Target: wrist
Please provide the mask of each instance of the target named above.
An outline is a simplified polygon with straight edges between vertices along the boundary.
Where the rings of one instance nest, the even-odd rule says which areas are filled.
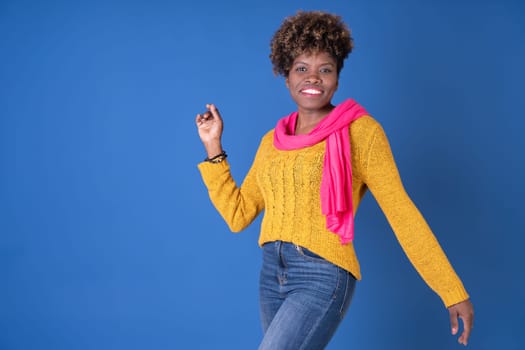
[[[211,158],[223,152],[222,146],[219,141],[219,143],[215,142],[210,142],[212,143],[206,143],[204,144],[208,158]]]
[[[211,157],[208,156],[208,157],[203,160],[206,162],[212,163],[216,164],[219,163],[223,161],[227,158],[227,155],[225,151],[223,150],[222,152]]]

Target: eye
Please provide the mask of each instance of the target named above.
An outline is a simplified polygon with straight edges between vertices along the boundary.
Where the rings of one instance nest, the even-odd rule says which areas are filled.
[[[323,68],[319,71],[322,73],[326,73],[328,74],[333,72],[334,71],[330,68]]]
[[[306,67],[302,66],[299,66],[295,68],[295,71],[298,72],[305,72],[307,70]]]

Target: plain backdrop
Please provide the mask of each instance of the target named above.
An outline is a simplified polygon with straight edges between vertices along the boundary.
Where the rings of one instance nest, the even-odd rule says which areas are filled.
[[[283,19],[299,10],[325,10],[339,14],[352,29],[356,48],[344,65],[334,103],[354,97],[385,127],[407,191],[424,215],[472,297],[477,318],[468,349],[523,349],[525,310],[523,201],[525,197],[524,117],[525,7],[522,1],[501,0],[243,1],[27,1],[1,0],[0,9],[0,350],[54,349],[256,349],[262,335],[258,313],[258,280],[261,252],[257,244],[260,217],[241,234],[232,234],[211,204],[196,165],[206,156],[193,120],[211,102],[219,106],[225,121],[223,145],[228,152],[234,178],[240,183],[249,168],[260,139],[282,117],[295,109],[282,79],[273,75],[269,58],[269,40]],[[372,195],[367,194],[357,214],[355,246],[364,272],[350,309],[328,349],[459,349],[457,338],[450,335],[448,311],[409,263]]]

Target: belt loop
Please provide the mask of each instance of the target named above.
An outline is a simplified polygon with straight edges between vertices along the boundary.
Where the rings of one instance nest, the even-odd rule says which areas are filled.
[[[274,240],[275,254],[280,257],[281,253],[281,248],[282,242],[279,240],[275,241]]]

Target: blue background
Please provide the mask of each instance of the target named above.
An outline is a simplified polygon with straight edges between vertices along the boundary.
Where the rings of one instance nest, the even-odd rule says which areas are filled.
[[[525,340],[523,249],[524,147],[525,9],[521,1],[432,1],[428,0],[370,1],[167,1],[0,1],[0,291],[0,349],[255,349],[261,337],[257,299],[260,252],[257,242],[260,219],[242,233],[234,236],[211,205],[196,166],[205,156],[193,120],[209,101],[218,105],[226,122],[223,141],[237,181],[242,182],[262,135],[294,107],[282,79],[273,76],[268,56],[270,39],[284,17],[300,9],[319,9],[339,13],[352,29],[356,48],[346,62],[334,103],[353,96],[383,125],[389,137],[406,189],[427,219],[471,295],[477,313],[469,349],[521,349]],[[448,311],[409,264],[373,197],[367,194],[357,215],[356,247],[364,272],[349,312],[328,349],[460,349],[449,331]]]

